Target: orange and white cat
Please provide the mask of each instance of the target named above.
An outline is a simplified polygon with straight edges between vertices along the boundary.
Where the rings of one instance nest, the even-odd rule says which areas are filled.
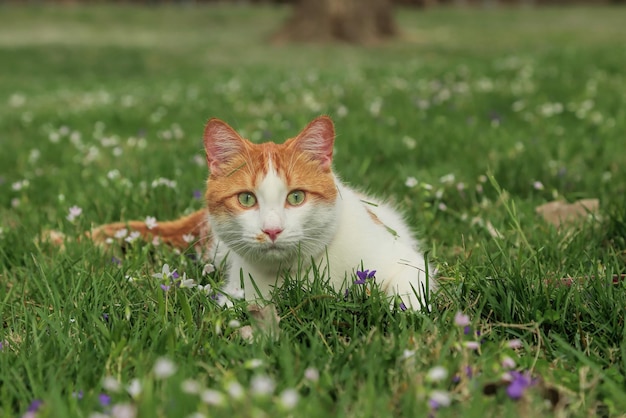
[[[424,292],[435,287],[432,278],[427,279],[427,267],[413,234],[399,213],[384,202],[364,195],[343,184],[333,172],[331,166],[335,133],[331,119],[323,116],[314,120],[295,137],[281,144],[272,143],[254,144],[243,138],[223,121],[212,119],[207,123],[204,133],[204,141],[210,175],[207,182],[206,208],[178,220],[150,225],[140,221],[102,225],[91,232],[92,239],[102,242],[124,228],[139,232],[146,241],[157,237],[160,241],[185,249],[191,235],[204,252],[216,256],[216,266],[225,258],[227,267],[226,283],[222,291],[227,294],[241,293],[241,276],[246,299],[258,298],[256,288],[266,299],[274,287],[281,284],[281,277],[287,272],[307,273],[313,263],[328,275],[331,284],[337,289],[349,282],[357,270],[376,270],[376,280],[389,296],[400,296],[405,306],[420,309],[424,304]]]

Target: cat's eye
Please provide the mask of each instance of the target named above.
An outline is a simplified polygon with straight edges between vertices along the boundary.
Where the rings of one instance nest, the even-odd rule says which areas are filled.
[[[238,194],[238,200],[241,205],[246,208],[250,208],[254,206],[256,203],[256,198],[254,194],[249,192],[243,192]]]
[[[298,206],[302,204],[304,202],[305,198],[305,192],[301,190],[297,190],[290,192],[287,197],[287,201],[290,205],[294,206]]]

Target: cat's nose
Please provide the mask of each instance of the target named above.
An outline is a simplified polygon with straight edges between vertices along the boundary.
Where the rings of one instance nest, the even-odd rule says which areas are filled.
[[[284,229],[276,228],[270,228],[266,229],[261,230],[270,238],[272,242],[275,242],[278,236],[283,230]]]

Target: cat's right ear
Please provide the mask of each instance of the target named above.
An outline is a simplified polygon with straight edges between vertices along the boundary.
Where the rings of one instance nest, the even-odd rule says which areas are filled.
[[[238,133],[226,123],[216,118],[212,118],[207,122],[204,132],[204,142],[208,166],[211,173],[217,175],[222,174],[221,167],[229,162],[233,156],[241,153],[244,146],[244,141]]]

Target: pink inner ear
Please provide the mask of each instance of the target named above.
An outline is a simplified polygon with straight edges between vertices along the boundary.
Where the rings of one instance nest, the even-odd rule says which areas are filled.
[[[220,167],[229,162],[231,158],[242,151],[243,143],[243,139],[238,135],[234,129],[224,122],[215,118],[211,118],[207,124],[204,131],[204,142],[208,166],[211,173],[217,175],[221,174]]]
[[[310,154],[316,159],[320,161],[321,166],[325,169],[330,167],[332,160],[333,148],[335,135],[333,122],[328,116],[321,116],[311,121],[296,138],[296,143],[299,149]]]

